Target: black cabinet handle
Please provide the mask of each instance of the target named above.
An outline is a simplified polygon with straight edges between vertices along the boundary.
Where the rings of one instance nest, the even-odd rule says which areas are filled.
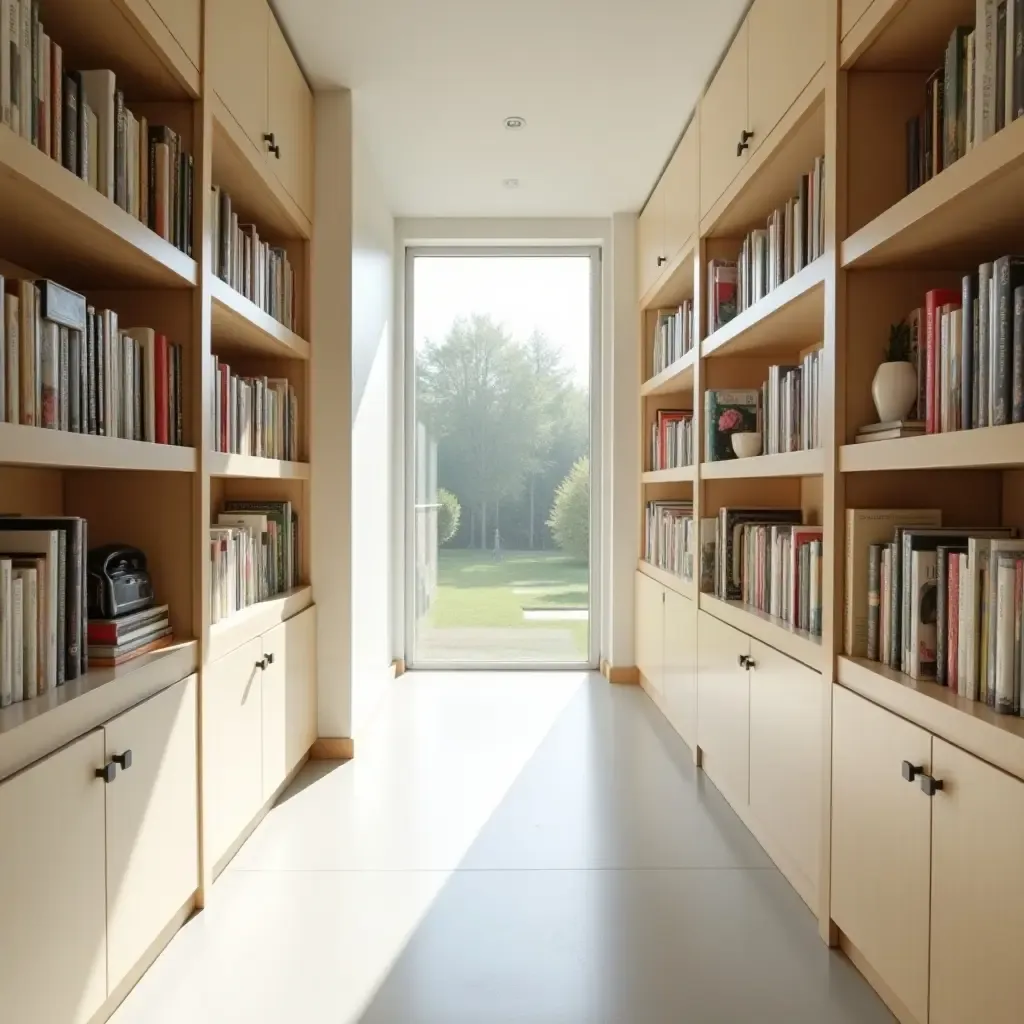
[[[663,266],[667,262],[667,258],[663,256],[659,256],[657,259],[657,264],[659,267]]]
[[[271,652],[265,655],[264,660],[265,665],[270,665],[274,663],[274,654]]]
[[[754,134],[752,131],[742,130],[740,142],[737,145],[737,157],[741,156],[744,151],[749,148],[749,140],[753,138]]]
[[[95,774],[97,778],[102,778],[105,784],[111,784],[115,779],[117,771],[117,766],[113,760],[101,767],[95,770]]]
[[[943,789],[943,781],[922,773],[920,780],[920,785],[923,792],[930,797],[934,797],[935,793]]]
[[[753,658],[749,657],[746,660],[746,666],[748,670],[756,669],[757,665],[756,661]]]
[[[255,663],[255,667],[261,670],[266,669],[267,665],[266,658],[263,658]]]
[[[909,782],[913,782],[915,778],[923,773],[923,766],[915,766],[909,761],[904,760],[902,763],[902,775],[904,779]]]
[[[274,154],[277,159],[280,159],[280,148],[275,141],[275,135],[273,132],[263,133],[263,139],[268,145],[268,149],[270,153]]]
[[[747,657],[744,655],[738,655],[738,663],[741,668],[746,668]]]
[[[127,770],[131,768],[133,761],[133,757],[131,749],[126,749],[122,754],[114,754],[112,760],[118,764],[122,770]]]

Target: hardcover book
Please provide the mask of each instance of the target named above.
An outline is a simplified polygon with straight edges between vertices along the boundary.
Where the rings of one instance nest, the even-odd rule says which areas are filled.
[[[759,430],[760,390],[710,390],[705,393],[706,441],[706,461],[722,461],[736,458],[731,441],[732,434],[740,432],[750,432]]]

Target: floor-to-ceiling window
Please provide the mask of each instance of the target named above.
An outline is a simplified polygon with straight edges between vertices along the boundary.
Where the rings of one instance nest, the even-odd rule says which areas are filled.
[[[589,249],[412,249],[407,258],[406,436],[407,474],[407,659],[412,666],[593,665],[596,651],[596,487],[592,487],[598,454],[595,450],[596,340],[599,335],[599,253]]]

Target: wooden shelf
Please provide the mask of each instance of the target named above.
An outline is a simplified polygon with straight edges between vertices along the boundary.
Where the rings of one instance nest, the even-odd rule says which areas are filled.
[[[970,266],[1017,250],[1024,223],[1024,119],[1017,120],[932,178],[843,241],[841,248],[842,267],[862,269],[882,266],[945,269]]]
[[[291,462],[266,458],[228,453],[210,452],[207,459],[211,477],[227,477],[308,480],[310,476],[310,467],[308,462]]]
[[[309,343],[265,312],[218,277],[211,278],[213,344],[216,351],[242,351],[286,358],[309,359],[310,351]]]
[[[848,473],[882,471],[975,468],[1012,468],[1024,466],[1024,423],[954,432],[847,445],[840,448],[839,471]]]
[[[696,347],[679,359],[658,374],[644,382],[640,390],[641,397],[651,397],[677,393],[692,392],[694,383],[694,372],[698,353]]]
[[[312,586],[301,585],[286,592],[247,608],[211,626],[208,655],[208,660],[212,661],[217,659],[309,607],[313,602]]]
[[[189,447],[166,445],[74,433],[13,424],[0,423],[0,464],[68,468],[132,470],[191,473],[196,471],[196,449]]]
[[[744,354],[755,352],[762,354],[777,352],[792,353],[820,342],[824,336],[825,289],[824,282],[828,262],[822,256],[720,328],[702,342],[701,351],[704,357]]]
[[[144,655],[115,668],[97,668],[40,696],[0,709],[0,779],[107,721],[122,711],[196,671],[198,664],[198,642],[193,639],[180,639],[163,649]]]
[[[109,289],[119,285],[182,288],[196,285],[197,263],[168,242],[7,127],[0,124],[0,254],[14,263],[73,287],[98,287]]]
[[[696,466],[688,466],[654,471],[645,471],[642,475],[643,484],[653,484],[683,482],[693,482],[696,477]]]
[[[869,4],[853,26],[843,26],[845,34],[840,47],[840,62],[843,69],[855,68],[859,71],[919,71],[929,73],[939,66],[951,33],[957,25],[974,25],[976,11],[975,0],[875,0]]]
[[[699,608],[731,626],[815,670],[822,672],[827,661],[821,639],[756,609],[737,601],[724,601],[708,594],[701,594],[699,598]]]
[[[822,475],[824,470],[824,452],[821,448],[811,450],[703,463],[701,467],[701,479],[748,479],[815,476]]]
[[[1024,780],[1024,719],[1017,716],[998,714],[986,705],[954,694],[948,688],[929,681],[917,680],[882,664],[864,659],[841,656],[838,660],[837,678],[839,683],[895,713],[916,723],[927,730]]]
[[[657,567],[644,559],[639,559],[637,567],[639,571],[668,589],[692,601],[697,598],[696,586],[693,582],[688,582],[672,573]]]

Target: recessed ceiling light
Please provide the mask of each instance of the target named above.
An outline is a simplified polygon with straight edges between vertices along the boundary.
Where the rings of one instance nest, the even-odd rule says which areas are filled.
[[[520,183],[518,178],[505,178],[503,182],[504,187],[508,189],[514,189],[518,188]]]
[[[504,124],[507,130],[520,130],[526,127],[526,122],[524,118],[519,116],[510,116],[505,119]]]

